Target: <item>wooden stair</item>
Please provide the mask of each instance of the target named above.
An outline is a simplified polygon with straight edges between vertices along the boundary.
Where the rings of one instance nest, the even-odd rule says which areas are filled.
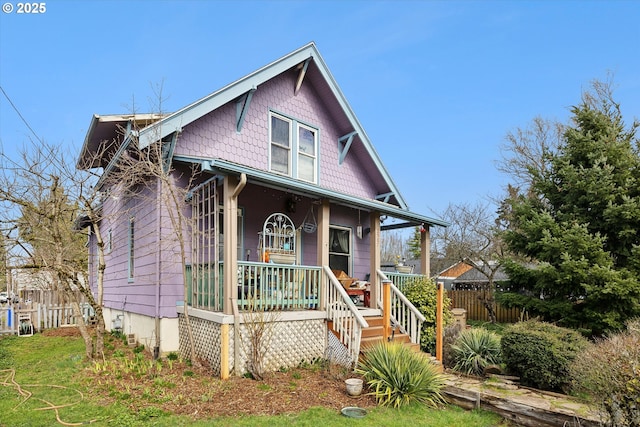
[[[370,327],[362,329],[360,351],[361,355],[366,353],[367,348],[372,346],[384,340],[384,333],[383,328],[384,322],[382,316],[366,316],[365,319]],[[399,328],[396,327],[392,332],[392,340],[395,342],[400,342],[409,347],[414,351],[421,352],[420,345],[411,342],[410,336],[400,332]],[[428,353],[426,353],[430,358],[432,362],[438,366],[439,372],[443,372],[442,364],[434,357]],[[328,321],[328,326],[330,331],[338,336],[333,329],[332,321]]]
[[[384,325],[382,316],[376,316],[374,317],[365,317],[365,318],[370,327],[362,329],[361,348],[361,352],[366,350],[367,347],[383,341],[383,325]],[[420,351],[420,348],[419,344],[412,344],[409,336],[400,332],[398,328],[392,331],[392,341],[399,342],[405,344],[415,351]]]

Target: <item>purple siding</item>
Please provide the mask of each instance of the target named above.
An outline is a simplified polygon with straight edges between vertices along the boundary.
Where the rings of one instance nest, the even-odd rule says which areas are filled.
[[[239,196],[239,205],[244,211],[244,219],[243,224],[244,234],[243,255],[247,249],[251,250],[249,261],[259,261],[257,249],[258,241],[258,232],[262,230],[263,221],[271,214],[275,212],[282,212],[287,214],[292,220],[296,228],[300,227],[311,205],[310,199],[300,198],[296,204],[296,212],[286,212],[286,201],[292,196],[287,193],[253,185],[248,185]],[[358,211],[347,207],[332,205],[330,212],[330,224],[350,228],[352,232],[353,258],[352,276],[364,280],[370,269],[370,259],[369,255],[370,241],[368,233],[361,240],[356,237],[355,232],[358,222]],[[317,231],[313,233],[301,233],[302,244],[300,248],[303,265],[316,265],[317,257]],[[361,212],[360,219],[364,229],[369,227],[369,215],[365,212]],[[318,206],[314,205],[314,214],[317,220],[318,212]],[[246,261],[246,254],[241,258]]]
[[[236,106],[233,101],[185,126],[177,141],[174,154],[204,158],[219,158],[267,171],[269,146],[269,111],[277,112],[319,129],[319,155],[320,187],[361,198],[371,199],[388,188],[375,188],[374,182],[380,182],[380,172],[371,165],[371,159],[359,159],[356,153],[363,151],[352,149],[342,164],[338,163],[339,155],[338,139],[350,130],[338,129],[333,117],[344,112],[329,110],[310,82],[306,82],[295,97],[293,91],[298,74],[293,69],[260,85],[254,95],[240,133],[236,132]],[[106,256],[104,306],[119,310],[135,312],[149,316],[176,317],[176,301],[183,300],[182,272],[176,236],[172,231],[171,222],[166,211],[159,212],[152,191],[147,191],[143,197],[127,200],[107,199],[103,207],[105,216],[100,227],[106,239],[108,230],[112,229],[113,249]],[[246,261],[246,252],[250,250],[249,261],[258,261],[258,234],[266,217],[273,212],[285,212],[298,228],[311,206],[311,199],[298,198],[295,212],[286,211],[286,202],[292,196],[285,192],[250,184],[240,193],[238,202],[244,213],[242,251],[239,258]],[[353,257],[352,276],[363,279],[369,274],[369,235],[359,239],[354,235],[358,221],[358,210],[331,205],[330,224],[352,228]],[[300,250],[303,265],[317,265],[317,233],[303,233]],[[135,216],[135,272],[133,281],[128,279],[128,229],[130,216]],[[91,280],[95,286],[95,248],[91,247]],[[359,217],[364,229],[369,225],[368,213],[362,212]],[[190,173],[189,169],[177,173],[187,179]],[[314,206],[315,216],[318,217],[318,206]],[[188,245],[190,234],[185,234]]]
[[[157,314],[161,317],[176,317],[175,302],[183,299],[183,290],[181,268],[175,242],[175,235],[172,231],[171,222],[166,212],[162,212],[161,227],[157,226],[158,213],[154,195],[148,190],[137,197],[126,200],[110,198],[104,201],[103,210],[105,214],[101,224],[101,230],[106,240],[110,228],[112,233],[112,251],[105,254],[106,267],[104,289],[104,305],[110,308],[129,311],[155,317],[157,303],[159,299]],[[135,267],[133,280],[128,279],[129,269],[128,261],[129,251],[129,220],[132,215],[135,219],[134,262]],[[92,249],[91,281],[94,288],[96,282],[95,249]],[[163,236],[161,246],[158,237],[159,230]],[[161,287],[157,286],[158,282],[162,283]],[[159,258],[161,265],[157,266]]]
[[[309,84],[304,84],[297,96],[292,95],[297,73],[290,71],[260,85],[253,98],[241,132],[237,133],[235,129],[236,103],[229,103],[197,120],[184,128],[176,148],[175,154],[209,158],[220,158],[262,170],[268,170],[269,129],[268,119],[270,110],[284,114],[318,128],[320,137],[319,145],[320,177],[320,185],[325,188],[363,198],[373,198],[382,190],[374,188],[367,170],[359,164],[358,159],[353,155],[348,155],[341,166],[338,161],[339,156],[337,139],[343,135],[334,126],[330,113]]]

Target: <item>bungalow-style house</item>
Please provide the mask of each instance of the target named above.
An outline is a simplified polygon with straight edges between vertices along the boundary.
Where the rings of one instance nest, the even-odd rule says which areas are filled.
[[[410,210],[315,46],[310,43],[172,114],[120,115],[94,115],[78,160],[78,168],[103,170],[98,186],[103,193],[100,229],[105,241],[104,311],[107,327],[118,327],[158,353],[178,351],[188,356],[192,342],[198,357],[208,361],[213,370],[225,378],[231,371],[242,375],[248,361],[249,324],[259,316],[273,328],[264,361],[266,368],[277,369],[324,357],[351,363],[357,361],[362,333],[376,316],[389,320],[414,343],[418,343],[422,317],[393,284],[393,275],[380,270],[380,232],[386,229],[423,225],[421,274],[429,274],[429,228],[448,224]],[[171,224],[157,178],[149,177],[141,196],[119,197],[118,184],[107,179],[118,167],[118,161],[131,150],[144,150],[160,140],[169,173],[185,190],[183,210],[190,223],[179,233],[170,232]],[[90,278],[96,280],[96,241],[94,235],[89,239]],[[186,254],[183,264],[176,236],[183,235]],[[391,307],[384,311],[384,289],[390,289]],[[383,218],[395,219],[385,226]]]

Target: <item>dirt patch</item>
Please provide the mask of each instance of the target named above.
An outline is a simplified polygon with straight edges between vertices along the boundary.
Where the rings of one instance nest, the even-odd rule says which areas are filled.
[[[345,406],[355,406],[370,408],[377,404],[371,396],[350,397],[346,392],[345,379],[355,375],[343,367],[320,363],[268,374],[262,381],[233,376],[227,380],[216,378],[207,367],[196,367],[185,361],[162,358],[160,362],[154,361],[148,352],[135,353],[120,340],[107,338],[108,355],[105,362],[96,362],[82,374],[94,398],[108,404],[118,401],[125,403],[136,412],[144,408],[153,407],[176,414],[188,415],[195,419],[229,415],[271,415],[293,413],[315,407],[324,407],[338,411]]]
[[[60,337],[80,337],[81,335],[78,327],[74,325],[68,326],[63,326],[56,328],[43,330],[42,334],[43,336]]]

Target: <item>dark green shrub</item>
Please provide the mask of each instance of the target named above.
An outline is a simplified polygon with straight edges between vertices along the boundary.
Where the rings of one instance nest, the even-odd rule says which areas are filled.
[[[627,330],[596,341],[588,346],[586,350],[577,355],[570,367],[570,374],[573,381],[573,391],[590,395],[591,401],[596,402],[609,417],[607,425],[623,427],[640,425],[640,318],[628,323]]]
[[[454,363],[454,370],[468,374],[482,376],[487,365],[496,365],[500,363],[500,355],[501,351],[500,338],[498,335],[483,328],[473,328],[462,331],[451,347],[451,355]]]
[[[422,326],[420,344],[421,350],[433,354],[435,353],[436,337],[435,331],[436,327],[437,292],[436,287],[432,280],[425,277],[421,277],[412,280],[407,283],[403,292],[407,298],[422,314],[426,319]],[[443,303],[444,311],[443,309],[444,324],[445,326],[453,323],[453,316],[450,310],[451,302],[445,291]]]
[[[513,374],[519,376],[522,384],[544,390],[561,391],[567,388],[570,381],[568,372],[570,364],[579,352],[586,348],[588,341],[576,331],[537,321],[518,322],[507,328],[501,339],[502,357],[508,371]]]
[[[441,390],[444,384],[444,376],[439,373],[436,367],[427,356],[423,353],[413,351],[406,345],[392,341],[379,343],[367,350],[355,373],[362,375],[365,382],[380,405],[398,407],[409,404],[414,401],[434,407],[444,403]]]

